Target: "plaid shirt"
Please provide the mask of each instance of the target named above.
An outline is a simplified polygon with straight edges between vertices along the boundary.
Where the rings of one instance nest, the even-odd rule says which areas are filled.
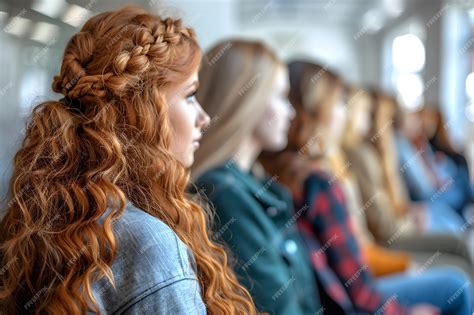
[[[341,187],[325,173],[320,171],[314,171],[305,181],[302,193],[295,198],[295,209],[308,209],[298,217],[298,224],[308,247],[313,267],[322,286],[328,297],[347,313],[358,313],[363,312],[390,315],[406,314],[407,310],[394,299],[386,299],[375,289],[374,280],[362,258],[360,250],[354,236]]]

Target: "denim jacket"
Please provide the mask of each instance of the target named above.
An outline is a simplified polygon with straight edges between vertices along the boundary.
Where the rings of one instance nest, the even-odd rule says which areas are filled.
[[[131,203],[127,203],[125,212],[121,218],[113,224],[117,247],[115,258],[111,266],[115,283],[115,290],[106,278],[100,279],[93,284],[92,292],[102,314],[206,314],[206,308],[201,297],[200,286],[196,276],[196,267],[193,254],[177,236],[173,230],[160,220],[135,207]]]

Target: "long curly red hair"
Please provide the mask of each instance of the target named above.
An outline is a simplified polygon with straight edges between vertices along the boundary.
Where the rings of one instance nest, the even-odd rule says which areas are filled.
[[[112,223],[123,214],[127,200],[143,210],[168,224],[195,255],[204,301],[210,314],[256,313],[249,292],[241,286],[228,265],[228,259],[223,249],[211,241],[206,227],[210,226],[208,214],[184,194],[190,174],[169,150],[172,129],[167,117],[166,86],[181,82],[197,69],[201,58],[201,52],[192,29],[183,26],[181,20],[163,19],[137,7],[128,6],[115,11],[102,13],[88,20],[81,30],[71,38],[65,49],[60,74],[54,78],[53,90],[66,96],[63,101],[48,101],[40,104],[33,109],[22,146],[14,157],[14,169],[10,184],[11,198],[0,226],[0,255],[2,265],[0,283],[0,307],[8,313],[29,312],[40,314],[71,314],[84,313],[88,310],[98,311],[91,288],[95,280],[106,277],[113,281],[111,267],[116,247]]]

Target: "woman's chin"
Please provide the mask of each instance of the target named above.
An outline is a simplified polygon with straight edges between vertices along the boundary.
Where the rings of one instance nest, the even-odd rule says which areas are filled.
[[[287,144],[287,139],[285,138],[274,138],[271,143],[267,143],[269,144],[264,148],[265,151],[276,152],[283,150],[286,146]]]

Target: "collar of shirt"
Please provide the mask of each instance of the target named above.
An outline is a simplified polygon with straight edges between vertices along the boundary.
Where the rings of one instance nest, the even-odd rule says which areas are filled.
[[[278,177],[276,176],[271,177],[267,176],[262,181],[258,181],[251,172],[245,172],[238,167],[235,162],[229,161],[222,166],[228,168],[231,173],[244,185],[246,189],[254,195],[263,205],[276,207],[275,208],[280,211],[287,211],[288,207],[291,203],[287,203],[289,198],[291,198],[285,188],[278,184]]]

